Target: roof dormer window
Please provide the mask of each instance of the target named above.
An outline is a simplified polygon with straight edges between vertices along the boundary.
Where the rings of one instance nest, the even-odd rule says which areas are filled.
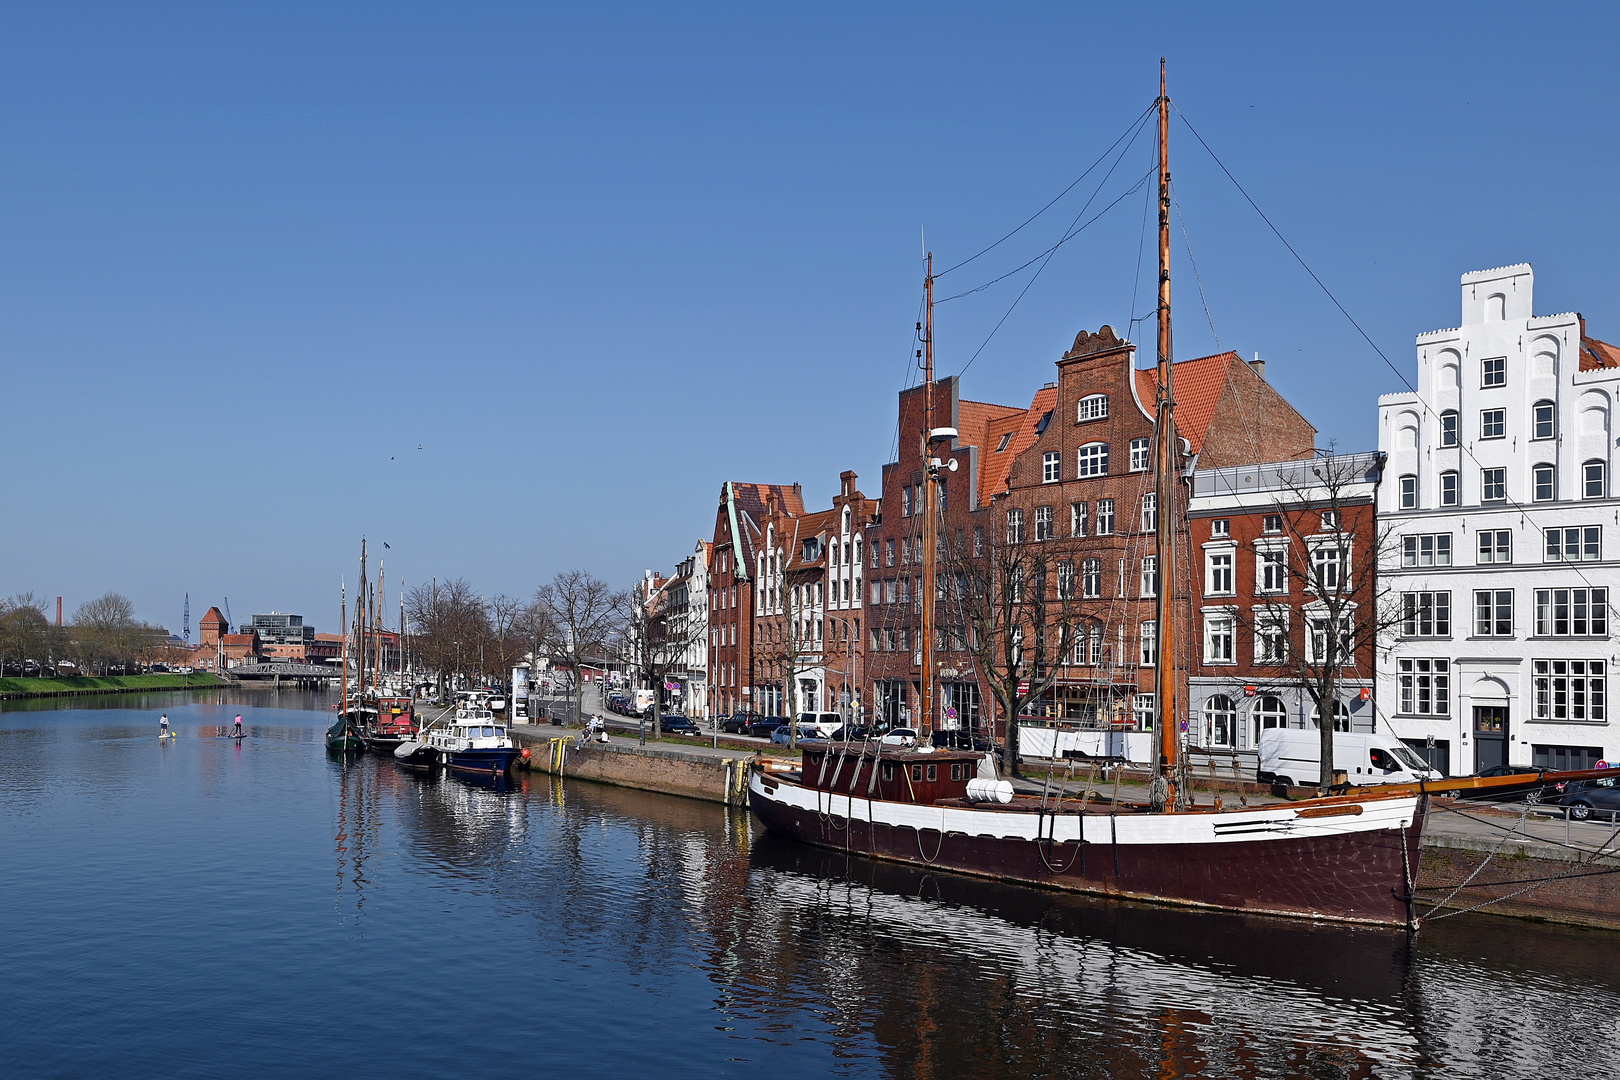
[[[1002,435],[996,448],[997,453],[1005,451],[1009,445],[1012,434],[1010,431]]]
[[[1106,418],[1108,414],[1108,397],[1100,393],[1084,397],[1078,402],[1077,417],[1077,422],[1084,422]]]

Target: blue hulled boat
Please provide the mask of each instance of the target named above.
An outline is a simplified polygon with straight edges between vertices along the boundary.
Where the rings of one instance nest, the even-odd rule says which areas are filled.
[[[509,735],[504,724],[497,722],[491,709],[478,704],[467,704],[457,708],[453,722],[431,727],[422,734],[421,745],[434,754],[445,767],[460,774],[485,778],[506,775],[512,764],[521,754],[521,750]]]

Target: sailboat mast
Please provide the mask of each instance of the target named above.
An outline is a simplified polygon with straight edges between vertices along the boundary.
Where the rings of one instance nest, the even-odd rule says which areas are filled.
[[[931,252],[926,254],[927,266],[925,281],[926,321],[924,341],[925,363],[925,420],[921,443],[924,465],[922,542],[924,552],[919,640],[921,687],[921,709],[918,728],[920,736],[927,737],[931,732],[935,713],[934,694],[934,635],[937,480],[933,462],[932,435],[934,428],[934,338],[933,325],[934,283]]]
[[[1160,771],[1168,786],[1166,809],[1174,810],[1179,802],[1176,787],[1179,744],[1176,701],[1176,645],[1174,615],[1174,548],[1177,441],[1174,414],[1170,257],[1170,174],[1168,166],[1168,98],[1166,90],[1165,61],[1161,57],[1161,92],[1157,101],[1159,145],[1159,275],[1156,428],[1156,594],[1156,666]]]
[[[348,713],[347,680],[348,641],[349,637],[346,608],[346,581],[340,585],[340,624],[344,629],[340,670],[340,708],[346,718]]]

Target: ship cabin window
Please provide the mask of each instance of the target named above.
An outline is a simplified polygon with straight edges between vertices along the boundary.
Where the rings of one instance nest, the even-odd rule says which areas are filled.
[[[893,780],[893,765],[885,763],[882,767],[882,780],[888,782]]]
[[[951,766],[951,781],[959,781],[962,779],[961,774],[961,767],[960,763],[953,763]]]
[[[497,727],[493,729],[493,733],[495,737],[504,737],[504,728]]]
[[[911,777],[913,781],[920,782],[922,779],[922,765],[913,765],[911,768]]]
[[[927,767],[927,781],[937,781],[937,765],[933,764],[929,764]]]

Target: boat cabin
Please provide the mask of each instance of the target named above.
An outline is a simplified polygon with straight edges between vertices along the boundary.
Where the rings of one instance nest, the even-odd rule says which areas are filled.
[[[944,800],[966,798],[968,781],[977,777],[979,767],[985,756],[983,752],[938,750],[932,752],[860,743],[829,743],[802,744],[802,782],[805,787],[888,801],[931,804]]]
[[[457,708],[454,721],[427,729],[426,743],[437,749],[459,752],[470,750],[506,748],[511,745],[504,724],[498,723],[490,709],[479,707]]]
[[[389,734],[409,735],[416,730],[412,698],[407,697],[381,698],[376,705],[377,712],[376,727],[379,732]]]

